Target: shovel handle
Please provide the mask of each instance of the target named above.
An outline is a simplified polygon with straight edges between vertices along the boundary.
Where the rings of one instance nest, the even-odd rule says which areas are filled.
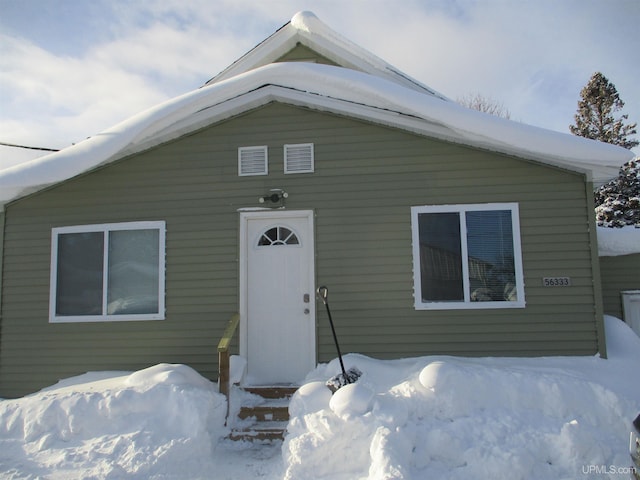
[[[328,303],[328,289],[326,286],[322,286],[317,288],[317,294],[324,304],[327,305]]]
[[[317,293],[320,298],[325,305],[333,336],[343,376],[347,384],[352,383],[350,378],[347,374],[344,365],[339,345],[328,302],[328,289],[325,285],[317,288]]]

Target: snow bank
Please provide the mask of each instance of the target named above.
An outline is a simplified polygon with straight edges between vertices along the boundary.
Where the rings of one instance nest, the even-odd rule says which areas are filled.
[[[509,358],[466,359],[451,357],[428,357],[417,359],[381,362],[357,355],[347,355],[346,362],[365,372],[357,383],[341,389],[330,400],[318,386],[317,380],[330,378],[338,370],[337,361],[321,366],[309,376],[311,391],[301,390],[292,400],[289,433],[283,448],[288,479],[381,479],[436,478],[459,479],[479,478],[516,479],[580,478],[592,466],[607,465],[606,474],[599,478],[621,478],[616,474],[629,466],[628,443],[630,424],[640,410],[640,387],[636,379],[640,363],[640,340],[619,320],[609,317],[606,321],[611,359],[603,360],[596,357],[519,359]]]
[[[619,228],[597,227],[597,232],[599,251],[599,256],[619,256],[640,253],[640,229],[633,226]]]
[[[22,399],[0,401],[0,478],[86,479],[91,478],[195,478],[212,468],[210,459],[219,437],[225,434],[226,403],[223,396],[217,393],[217,387],[187,366],[162,364],[131,374],[112,372],[90,373],[69,379]]]
[[[184,365],[158,365],[135,373],[96,372],[69,379],[20,400],[0,400],[0,478],[5,479],[243,479],[288,480],[421,479],[525,479],[628,478],[630,464],[628,442],[631,423],[640,411],[640,384],[636,378],[640,363],[640,339],[620,320],[606,316],[608,360],[592,357],[505,358],[464,358],[440,356],[384,361],[353,354],[345,356],[346,368],[357,367],[364,373],[357,383],[343,387],[333,395],[323,383],[341,371],[337,360],[317,367],[291,401],[288,434],[279,456],[279,444],[251,445],[220,439],[228,432],[223,423],[227,405],[215,385]]]

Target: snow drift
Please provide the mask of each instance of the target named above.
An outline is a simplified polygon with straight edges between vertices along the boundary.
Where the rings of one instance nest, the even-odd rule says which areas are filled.
[[[131,374],[120,372],[90,373],[65,380],[36,394],[17,400],[0,401],[0,478],[95,479],[118,478],[191,478],[204,465],[210,467],[208,461],[219,436],[223,434],[226,409],[224,397],[217,393],[217,387],[187,366],[162,364]]]
[[[640,341],[624,323],[609,316],[606,321],[612,358],[542,358],[536,359],[431,357],[384,362],[349,354],[345,360],[365,372],[358,382],[342,389],[329,400],[317,381],[331,376],[337,369],[336,361],[318,368],[309,378],[310,383],[296,394],[290,408],[292,417],[283,450],[288,479],[410,479],[438,478],[455,479],[526,479],[579,478],[593,466],[605,466],[603,478],[620,478],[619,473],[629,473],[628,443],[630,423],[640,410],[640,387],[637,383],[637,372],[640,365]]]
[[[353,354],[344,357],[348,367],[357,366],[364,374],[358,381],[332,394],[323,383],[339,371],[338,359],[316,367],[291,401],[288,431],[279,456],[280,444],[253,445],[226,441],[226,403],[216,386],[187,366],[162,364],[137,372],[99,372],[68,379],[32,395],[17,400],[0,400],[0,479],[248,479],[252,478],[301,480],[316,479],[500,479],[629,478],[631,462],[627,448],[631,423],[640,411],[640,385],[636,379],[640,363],[640,340],[621,320],[606,317],[608,360],[592,357],[492,358],[429,357],[384,361]]]

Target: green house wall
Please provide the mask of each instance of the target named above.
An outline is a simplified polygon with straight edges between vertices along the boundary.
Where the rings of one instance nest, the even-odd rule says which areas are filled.
[[[604,313],[623,319],[623,312],[621,292],[626,291],[640,290],[640,254],[631,254],[631,255],[600,257],[600,266],[602,274],[603,284],[602,291],[604,307]]]
[[[0,361],[0,397],[20,396],[66,377],[94,370],[132,370],[163,362],[188,364],[210,379],[217,379],[216,346],[231,315],[238,311],[239,209],[259,206],[258,199],[272,188],[284,188],[288,193],[287,209],[312,209],[315,213],[317,283],[331,288],[331,306],[343,352],[357,352],[382,359],[435,354],[470,355],[592,355],[598,350],[598,309],[594,281],[593,240],[587,229],[592,215],[583,176],[515,158],[438,141],[394,129],[284,104],[272,104],[114,163],[8,205],[5,214]],[[511,202],[519,203],[526,302],[525,309],[422,311],[414,310],[410,207],[416,205],[482,203]],[[166,220],[166,320],[156,321],[51,324],[48,319],[52,227],[145,220]],[[315,146],[315,173],[283,174],[283,144],[309,142]],[[269,175],[238,177],[238,146],[269,146]],[[323,309],[317,308],[318,362],[335,358],[335,349]],[[571,287],[551,288],[542,286],[544,276],[571,276]]]
[[[277,62],[301,62],[299,61],[325,64],[337,66],[337,64],[309,48],[299,43],[295,47],[284,55],[277,59]]]

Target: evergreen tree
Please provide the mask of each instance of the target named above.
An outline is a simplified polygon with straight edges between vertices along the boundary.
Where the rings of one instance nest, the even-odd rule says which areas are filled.
[[[596,213],[597,225],[611,227],[623,227],[629,225],[640,227],[640,156],[623,165],[617,178],[597,189],[595,193]]]
[[[578,103],[578,110],[574,117],[575,125],[568,126],[572,134],[621,146],[628,149],[638,146],[640,142],[627,138],[636,133],[637,123],[625,125],[629,115],[625,114],[616,119],[613,114],[622,109],[625,104],[620,98],[615,86],[601,72],[595,72],[587,84],[580,92],[581,98]]]

